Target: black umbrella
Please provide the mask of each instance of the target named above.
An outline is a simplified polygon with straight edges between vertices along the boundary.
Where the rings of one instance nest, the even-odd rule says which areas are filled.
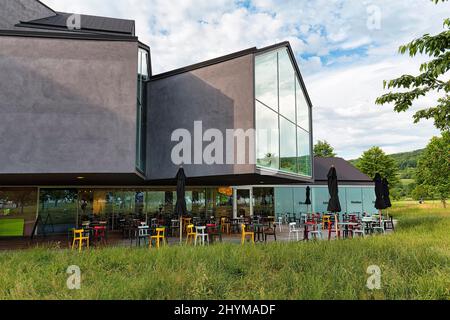
[[[387,208],[392,207],[391,200],[390,202],[390,197],[389,184],[387,179],[385,177],[382,181],[383,191],[383,199],[385,204],[385,208]]]
[[[304,203],[304,204],[309,205],[311,204],[310,195],[311,188],[308,185],[306,188],[306,199]]]
[[[384,193],[382,179],[380,174],[378,173],[377,172],[374,179],[375,185],[375,196],[376,194],[375,207],[376,209],[381,210],[386,208],[386,204],[384,200]]]
[[[304,204],[308,205],[307,206],[307,213],[309,213],[309,205],[311,205],[311,201],[310,197],[311,189],[308,185],[306,188],[306,198]]]
[[[177,199],[175,207],[175,213],[178,214],[180,221],[180,243],[182,240],[182,232],[183,228],[182,223],[182,216],[187,213],[185,196],[186,176],[183,168],[181,167],[178,171],[176,177],[177,183],[177,187],[176,191],[177,195]]]
[[[341,212],[341,207],[338,194],[338,182],[336,170],[334,166],[332,166],[329,171],[327,175],[328,181],[328,187],[330,198],[328,204],[327,210],[330,212],[336,213],[337,212]]]

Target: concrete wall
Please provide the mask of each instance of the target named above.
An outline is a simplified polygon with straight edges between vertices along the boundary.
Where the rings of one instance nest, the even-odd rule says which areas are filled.
[[[147,142],[147,177],[153,180],[173,178],[178,168],[171,160],[171,150],[178,142],[171,142],[171,135],[174,130],[180,128],[188,129],[193,135],[194,121],[203,120],[203,132],[211,128],[219,129],[225,137],[226,129],[240,128],[246,130],[254,127],[254,82],[253,55],[249,54],[245,56],[180,74],[164,78],[150,82],[148,88],[148,106],[147,125],[148,129]],[[211,165],[193,165],[184,165],[187,177],[194,177],[254,173],[256,167],[250,164],[238,165],[217,164]],[[202,144],[207,147],[209,142]]]
[[[122,173],[135,172],[137,56],[137,43],[16,37],[0,37],[0,173]]]

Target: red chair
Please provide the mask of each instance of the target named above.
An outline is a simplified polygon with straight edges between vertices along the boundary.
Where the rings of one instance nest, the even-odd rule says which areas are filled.
[[[106,242],[106,226],[95,226],[94,229],[94,240],[96,243],[99,242]]]
[[[331,238],[331,234],[334,232],[339,240],[341,236],[341,232],[338,224],[339,222],[338,215],[336,214],[334,215],[334,219],[328,226],[328,240],[332,239]]]

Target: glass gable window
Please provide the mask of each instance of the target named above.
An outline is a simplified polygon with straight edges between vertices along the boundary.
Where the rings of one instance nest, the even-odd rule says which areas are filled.
[[[256,56],[255,61],[255,105],[257,138],[256,142],[257,166],[265,168],[279,170],[287,173],[296,174],[308,177],[312,176],[311,134],[310,121],[310,109],[299,77],[294,66],[290,53],[286,47],[278,50]]]
[[[146,133],[145,127],[146,119],[146,98],[145,81],[147,81],[149,77],[149,54],[146,50],[139,48],[138,53],[138,65],[137,88],[137,121],[136,144],[136,166],[140,171],[145,172],[146,147],[145,135]]]

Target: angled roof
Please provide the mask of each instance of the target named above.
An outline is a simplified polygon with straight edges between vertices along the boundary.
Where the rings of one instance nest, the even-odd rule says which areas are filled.
[[[43,28],[43,29],[50,28],[61,29],[67,31],[73,31],[84,32],[82,31],[95,32],[110,33],[134,36],[135,28],[135,23],[133,20],[129,20],[105,17],[86,15],[79,15],[80,19],[81,29],[77,30],[70,30],[67,26],[67,22],[73,14],[72,13],[56,12],[57,14],[43,18],[27,21],[21,21],[20,26]]]
[[[286,47],[293,63],[295,69],[297,73],[308,103],[311,108],[313,107],[312,103],[307,90],[293,51],[290,45],[289,41],[284,41],[279,43],[258,49],[259,48],[254,47],[229,54],[212,59],[197,63],[184,67],[176,69],[166,72],[154,75],[150,79],[150,81],[154,81],[173,76],[198,69],[241,57],[250,54],[260,54]]]
[[[337,172],[338,180],[341,183],[349,182],[358,183],[369,183],[373,182],[372,179],[365,174],[360,171],[349,162],[343,159],[338,157],[326,158],[314,157],[314,177],[316,182],[322,182],[327,181],[327,175],[330,168],[333,164],[335,167]]]

